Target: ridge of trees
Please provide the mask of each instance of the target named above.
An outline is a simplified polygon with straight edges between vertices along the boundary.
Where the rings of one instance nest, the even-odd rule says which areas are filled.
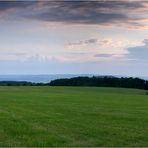
[[[138,78],[126,77],[122,77],[120,78],[107,76],[101,77],[97,76],[99,77],[92,76],[94,77],[80,77],[61,79],[54,80],[50,82],[50,86],[88,86],[105,87],[114,87],[131,88],[144,89],[148,90],[148,81]]]
[[[47,83],[37,83],[25,81],[0,81],[0,86],[87,86],[104,87],[115,87],[128,88],[132,88],[143,89],[148,90],[148,80],[144,80],[139,78],[127,77],[121,77],[121,78],[109,76],[95,76],[91,77],[81,77],[67,78],[52,80],[51,82]]]

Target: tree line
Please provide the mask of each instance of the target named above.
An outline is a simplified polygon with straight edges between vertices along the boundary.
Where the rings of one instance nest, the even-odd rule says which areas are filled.
[[[39,86],[50,85],[46,83],[47,84],[43,83],[36,83],[25,81],[0,81],[0,86]]]
[[[78,77],[66,79],[60,79],[54,80],[50,82],[50,86],[88,86],[105,87],[116,87],[131,88],[144,89],[148,90],[148,81],[138,78],[134,78],[130,77],[129,78],[125,77],[121,77],[121,78],[105,76],[103,77],[98,77],[92,76],[94,77]]]
[[[94,76],[92,77],[81,77],[67,78],[52,80],[51,82],[47,83],[38,83],[23,81],[0,81],[0,86],[87,86],[104,87],[114,87],[131,88],[144,89],[148,90],[148,82],[147,80],[139,79],[141,78],[123,77],[120,78],[108,76]]]

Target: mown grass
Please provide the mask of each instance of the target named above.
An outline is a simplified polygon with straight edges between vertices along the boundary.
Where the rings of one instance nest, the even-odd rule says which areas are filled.
[[[148,146],[148,96],[146,95],[146,91],[133,89],[112,88],[66,87],[0,87],[0,146],[71,146]]]

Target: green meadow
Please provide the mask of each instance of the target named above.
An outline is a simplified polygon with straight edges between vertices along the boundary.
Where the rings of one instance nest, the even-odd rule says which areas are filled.
[[[12,87],[14,86],[7,87],[0,87],[0,147],[7,146],[62,146],[148,146],[148,96],[144,90],[116,88],[78,87],[43,87],[20,86]]]

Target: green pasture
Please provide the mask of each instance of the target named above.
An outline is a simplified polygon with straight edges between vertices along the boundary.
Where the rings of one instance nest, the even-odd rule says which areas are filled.
[[[15,86],[17,87],[9,86],[0,87],[0,147],[7,146],[41,146],[39,147],[48,146],[123,146],[148,146],[148,97],[145,90],[114,88],[80,87],[57,87],[33,86],[35,87],[27,86]]]

